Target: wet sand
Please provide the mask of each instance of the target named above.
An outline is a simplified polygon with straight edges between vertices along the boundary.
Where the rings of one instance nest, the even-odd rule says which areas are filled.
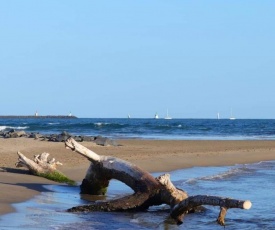
[[[105,147],[96,145],[90,142],[85,142],[81,143],[86,147],[101,155],[114,156],[129,161],[150,172],[168,172],[173,170],[196,166],[222,166],[257,162],[275,160],[275,141],[199,141],[165,140],[145,140],[136,139],[132,140],[118,140],[117,142],[122,145],[117,147],[111,146]],[[63,163],[58,169],[70,178],[76,181],[81,181],[84,177],[87,169],[89,165],[89,161],[75,152],[65,149],[64,143],[58,143],[35,140],[28,138],[17,138],[13,139],[0,139],[0,154],[1,158],[0,169],[0,215],[14,211],[10,204],[24,201],[31,198],[44,190],[42,185],[47,184],[58,184],[49,180],[28,174],[27,170],[23,168],[14,168],[17,161],[17,151],[19,151],[29,158],[33,160],[33,155],[48,152],[50,156]]]

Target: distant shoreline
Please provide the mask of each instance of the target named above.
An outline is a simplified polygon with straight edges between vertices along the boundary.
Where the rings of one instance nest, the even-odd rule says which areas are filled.
[[[43,115],[45,116],[37,115],[39,116],[31,115],[0,115],[0,119],[10,119],[14,118],[19,119],[30,119],[28,118],[34,119],[45,118],[43,119],[51,118],[68,119],[74,119],[78,118],[76,116],[62,115]]]

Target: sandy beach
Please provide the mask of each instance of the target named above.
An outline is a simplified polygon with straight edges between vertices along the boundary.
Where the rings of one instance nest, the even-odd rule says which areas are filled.
[[[90,142],[81,143],[88,148],[101,155],[105,155],[117,157],[134,163],[142,168],[151,172],[167,172],[178,169],[196,166],[219,166],[252,163],[263,161],[275,160],[275,141],[186,141],[180,140],[176,141],[168,140],[145,140],[135,139],[131,140],[117,140],[121,146],[111,146],[105,147],[96,145]],[[10,204],[20,202],[29,199],[43,191],[42,185],[47,184],[56,184],[56,183],[40,177],[29,175],[27,170],[22,168],[14,168],[17,161],[17,150],[32,159],[34,154],[39,154],[43,152],[49,152],[50,156],[63,163],[58,169],[70,178],[77,181],[81,181],[85,175],[89,162],[80,155],[65,148],[63,143],[50,142],[35,140],[28,138],[11,138],[9,139],[0,139],[0,153],[1,157],[0,172],[0,189],[1,193],[0,200],[0,215],[14,211]]]

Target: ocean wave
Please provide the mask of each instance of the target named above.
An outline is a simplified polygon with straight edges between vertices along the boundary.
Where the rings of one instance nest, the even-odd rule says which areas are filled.
[[[246,165],[242,165],[239,167],[235,167],[228,170],[224,172],[219,173],[214,175],[200,177],[196,178],[192,178],[186,181],[187,184],[195,184],[199,181],[214,181],[227,179],[244,175],[245,174],[251,174],[255,172],[256,170],[256,169],[249,167],[246,166]]]
[[[96,127],[101,127],[116,128],[121,128],[130,126],[127,124],[114,123],[100,122],[96,122],[92,124]]]
[[[275,169],[274,164],[275,161],[261,161],[259,162],[258,162],[250,164],[244,164],[247,166],[251,168],[256,170],[269,169]]]
[[[98,122],[94,123],[95,126],[99,126],[108,125],[111,123]]]
[[[19,130],[23,129],[27,129],[30,127],[28,126],[20,126],[16,127],[10,126],[0,126],[0,131],[3,131],[9,129],[15,129],[15,130],[19,129]]]
[[[150,127],[153,131],[154,129],[156,130],[161,130],[161,129],[165,130],[169,129],[169,130],[173,129],[188,130],[189,128],[188,126],[180,124],[161,124],[157,125],[151,124],[146,127]]]

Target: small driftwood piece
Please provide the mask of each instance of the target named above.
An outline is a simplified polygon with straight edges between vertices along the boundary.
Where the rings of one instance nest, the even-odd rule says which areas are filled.
[[[106,193],[110,179],[116,179],[124,183],[133,189],[134,193],[121,198],[102,202],[97,202],[86,205],[71,208],[67,211],[74,212],[101,211],[115,211],[138,210],[145,210],[154,205],[166,204],[170,205],[170,216],[180,225],[184,216],[184,215],[195,210],[198,206],[205,205],[220,206],[220,212],[217,221],[220,225],[225,225],[225,216],[228,209],[231,208],[250,209],[251,205],[252,205],[250,201],[244,201],[221,197],[204,195],[190,196],[185,191],[175,187],[171,181],[168,173],[155,178],[149,173],[143,170],[137,166],[129,162],[117,158],[99,155],[76,142],[73,138],[69,138],[65,143],[66,148],[70,149],[80,154],[88,159],[91,163],[83,180],[81,186],[81,193],[96,195],[103,195]]]
[[[204,205],[219,206],[220,208],[220,212],[217,221],[220,225],[224,226],[225,224],[225,216],[228,209],[231,208],[250,209],[252,205],[251,201],[246,200],[246,201],[232,199],[230,198],[226,198],[214,196],[200,195],[196,195],[198,196],[190,196],[186,199],[174,206],[170,213],[171,217],[175,219],[179,224],[183,222],[182,221],[180,217],[180,214],[188,213],[189,210],[198,206]]]
[[[29,169],[30,173],[34,175],[40,176],[54,181],[67,183],[74,186],[75,182],[74,181],[67,178],[64,174],[57,170],[57,165],[63,165],[59,161],[55,161],[55,157],[50,160],[48,160],[48,158],[50,154],[45,152],[41,154],[37,155],[35,155],[33,160],[32,160],[28,158],[23,154],[19,152],[17,153],[19,157],[18,161],[15,165],[17,166],[15,167],[24,167],[28,169]]]

